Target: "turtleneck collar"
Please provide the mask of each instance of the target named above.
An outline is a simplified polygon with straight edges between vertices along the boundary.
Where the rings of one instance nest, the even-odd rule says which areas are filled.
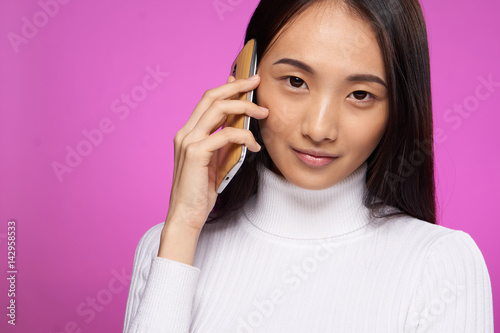
[[[366,189],[366,184],[365,180],[367,167],[366,162],[342,181],[326,189],[320,190],[314,190],[304,189],[295,185],[259,163],[258,167],[259,185],[257,193],[248,201],[244,208],[244,213],[251,224],[264,232],[278,237],[301,240],[317,240],[341,236],[352,233],[368,225],[370,221],[369,210],[363,204],[363,200]]]

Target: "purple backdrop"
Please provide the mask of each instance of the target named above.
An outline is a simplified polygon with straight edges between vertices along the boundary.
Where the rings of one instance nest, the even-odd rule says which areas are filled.
[[[0,245],[2,278],[0,284],[1,315],[0,332],[119,332],[122,328],[135,247],[141,235],[152,226],[163,221],[166,216],[173,169],[173,137],[187,119],[205,90],[225,83],[229,66],[242,45],[246,25],[258,0],[154,1],[110,0],[106,1],[20,0],[0,4],[0,135],[1,149],[0,178]],[[430,41],[436,137],[437,186],[440,224],[470,233],[484,255],[492,280],[494,300],[500,298],[500,269],[498,254],[499,213],[495,207],[499,200],[498,152],[500,113],[500,44],[498,39],[500,2],[492,0],[465,1],[461,0],[423,0]],[[15,221],[16,240],[14,267],[8,268],[7,239],[11,219]],[[16,327],[7,323],[10,299],[15,299]],[[15,296],[9,295],[10,275],[15,275]],[[500,320],[500,305],[495,318]]]

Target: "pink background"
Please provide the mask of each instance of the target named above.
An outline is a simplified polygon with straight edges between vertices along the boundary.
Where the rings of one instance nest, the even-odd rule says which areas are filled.
[[[0,183],[1,313],[0,332],[120,332],[122,328],[134,252],[139,239],[147,229],[163,221],[167,212],[173,167],[173,137],[187,119],[205,90],[225,83],[229,65],[242,45],[246,25],[258,0],[154,1],[150,0],[60,1],[59,6],[45,6],[50,15],[42,14],[42,5],[56,0],[2,1],[0,7],[0,140],[1,144]],[[440,225],[469,232],[484,255],[492,282],[494,301],[500,299],[499,229],[499,162],[500,86],[485,88],[480,77],[500,82],[499,1],[425,0],[423,4],[430,37],[436,140],[437,184]],[[7,324],[7,221],[12,219],[17,222],[16,261],[18,271],[16,285],[16,327]],[[55,162],[66,164],[67,148],[80,150],[84,156],[58,178],[51,165]],[[143,82],[149,68],[168,74]],[[30,37],[16,46],[8,38],[23,33]],[[120,98],[131,93],[137,102],[128,107]],[[86,146],[84,131],[94,133],[94,144]],[[24,27],[26,21],[38,23],[36,30]],[[225,4],[227,12],[217,12],[216,3]],[[455,104],[464,106],[462,113],[452,111]],[[500,306],[496,306],[496,319],[500,321]],[[105,130],[101,138],[95,129]]]

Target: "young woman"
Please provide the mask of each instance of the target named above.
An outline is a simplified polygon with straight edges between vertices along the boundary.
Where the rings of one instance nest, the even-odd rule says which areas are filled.
[[[321,1],[261,0],[248,26],[245,41],[256,38],[258,45],[258,75],[249,79],[229,78],[226,84],[207,91],[184,126],[175,136],[175,167],[167,221],[153,227],[142,237],[137,248],[123,332],[493,332],[492,296],[489,275],[481,253],[472,238],[466,233],[436,225],[433,164],[432,115],[428,48],[425,24],[418,0],[325,0]],[[218,149],[231,142],[246,145],[250,151],[242,168],[221,195],[216,194],[214,165]],[[222,124],[227,114],[246,114],[253,117],[251,131],[228,128],[215,132]],[[256,103],[230,100],[233,95],[256,89]]]

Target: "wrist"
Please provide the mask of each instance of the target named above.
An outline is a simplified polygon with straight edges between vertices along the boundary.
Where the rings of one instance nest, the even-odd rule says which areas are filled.
[[[167,220],[161,233],[160,244],[158,252],[158,257],[160,257],[184,263],[192,266],[194,261],[194,257],[196,250],[199,236],[201,230],[176,222],[169,220]]]
[[[184,236],[193,237],[198,238],[202,228],[194,227],[184,222],[184,220],[180,218],[173,217],[171,218],[167,218],[164,225],[162,232],[162,236],[166,235],[177,234]]]

